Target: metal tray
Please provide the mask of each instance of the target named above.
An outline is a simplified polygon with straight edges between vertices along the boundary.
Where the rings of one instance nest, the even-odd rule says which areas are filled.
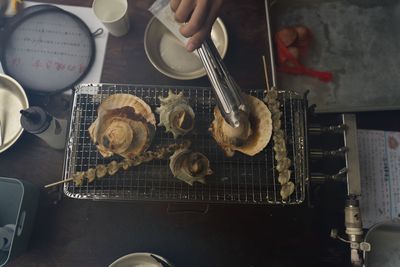
[[[97,116],[97,108],[102,101],[111,94],[122,93],[133,94],[141,98],[151,106],[153,110],[159,105],[159,96],[166,96],[169,89],[178,92],[183,91],[185,96],[189,98],[196,115],[196,132],[190,136],[184,138],[192,139],[192,150],[204,153],[210,160],[214,174],[208,178],[206,184],[197,184],[190,186],[173,177],[168,166],[168,161],[155,161],[144,164],[127,171],[121,171],[114,175],[77,187],[71,182],[64,184],[64,192],[68,197],[83,199],[110,200],[137,200],[189,202],[224,203],[284,204],[298,204],[304,201],[308,173],[306,129],[307,103],[306,98],[293,92],[280,92],[284,122],[282,127],[286,134],[287,140],[288,157],[292,160],[292,180],[296,186],[295,192],[288,201],[282,201],[280,194],[280,186],[277,180],[272,140],[268,145],[265,150],[253,157],[245,156],[237,152],[233,158],[226,158],[209,133],[208,129],[213,118],[213,110],[215,103],[210,88],[169,87],[153,86],[98,84],[91,85],[81,85],[77,87],[74,96],[69,135],[64,168],[64,179],[70,178],[74,172],[86,170],[99,164],[107,163],[114,159],[105,159],[97,152],[96,147],[91,141],[87,130]],[[165,133],[164,128],[158,128],[151,149],[156,146],[169,144],[177,142],[170,135]],[[251,90],[252,95],[262,98],[264,94],[263,90]]]

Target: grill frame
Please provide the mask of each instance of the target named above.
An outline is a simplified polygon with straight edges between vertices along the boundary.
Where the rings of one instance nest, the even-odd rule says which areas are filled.
[[[233,158],[226,158],[207,130],[213,118],[212,112],[215,105],[211,89],[202,87],[133,85],[113,84],[82,84],[75,88],[72,105],[70,126],[65,157],[63,179],[71,178],[74,172],[85,170],[98,164],[106,163],[116,158],[104,160],[97,151],[95,145],[91,143],[87,129],[97,116],[97,108],[101,101],[113,93],[130,93],[138,96],[151,106],[153,111],[159,103],[158,96],[166,96],[170,89],[176,93],[182,91],[188,98],[195,111],[197,120],[197,133],[191,136],[193,150],[201,152],[208,156],[215,175],[208,178],[206,185],[196,184],[192,187],[173,177],[170,173],[167,161],[153,161],[134,168],[128,171],[119,171],[117,175],[105,177],[90,184],[85,183],[77,188],[71,181],[64,184],[64,194],[70,198],[101,200],[186,202],[221,203],[254,204],[268,205],[273,204],[283,204],[292,205],[302,203],[305,199],[309,179],[307,145],[307,97],[292,91],[279,91],[283,114],[282,128],[287,135],[288,156],[293,162],[291,169],[293,173],[291,180],[296,184],[296,190],[289,200],[284,201],[279,197],[280,186],[277,180],[272,139],[264,151],[254,157],[245,156],[237,152]],[[164,128],[158,127],[151,150],[157,145],[161,145],[175,143],[171,134],[165,134]],[[264,94],[264,90],[249,90],[250,94],[262,98]]]

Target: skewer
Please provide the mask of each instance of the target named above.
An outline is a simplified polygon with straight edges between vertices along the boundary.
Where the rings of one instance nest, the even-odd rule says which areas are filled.
[[[44,188],[48,188],[59,185],[59,184],[63,184],[68,182],[73,181],[74,178],[68,178],[70,179],[63,180],[53,183],[49,184],[44,186]]]
[[[73,175],[73,177],[53,183],[44,186],[44,188],[48,188],[69,182],[74,181],[77,185],[77,186],[82,184],[84,178],[86,178],[91,182],[95,179],[102,178],[105,174],[114,175],[120,168],[121,170],[120,164],[127,164],[128,167],[121,167],[125,170],[132,166],[136,166],[149,161],[156,159],[162,159],[169,158],[175,151],[183,148],[187,148],[191,145],[191,141],[185,141],[180,144],[174,144],[159,148],[156,152],[147,151],[131,159],[125,159],[120,162],[113,161],[106,165],[101,164],[105,171],[102,176],[97,176],[98,172],[95,170],[101,165],[98,165],[85,171],[78,172]],[[110,171],[109,167],[110,163],[112,166],[113,164],[117,166],[116,170]],[[77,180],[79,180],[79,184],[78,184]]]
[[[267,91],[264,100],[270,110],[272,115],[273,137],[274,144],[273,149],[275,152],[275,159],[277,163],[275,168],[278,174],[278,181],[281,186],[280,194],[282,198],[282,200],[286,202],[294,192],[295,188],[294,182],[290,181],[292,171],[290,169],[292,163],[287,154],[286,143],[286,139],[284,133],[281,128],[282,123],[281,121],[282,117],[282,113],[280,110],[280,103],[278,97],[278,93],[275,86],[269,88],[267,68],[266,63],[264,55],[263,57],[264,67],[267,84]]]

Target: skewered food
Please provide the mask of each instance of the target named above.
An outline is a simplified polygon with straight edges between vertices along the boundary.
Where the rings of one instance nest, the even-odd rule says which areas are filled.
[[[99,164],[101,165],[97,165],[96,168],[96,177],[99,178],[103,178],[107,173],[107,167],[105,165]]]
[[[205,184],[205,177],[213,173],[210,167],[210,163],[207,157],[202,154],[197,152],[192,152],[186,148],[178,150],[171,156],[170,161],[170,168],[174,177],[183,181],[191,185],[195,182],[199,182]]]
[[[174,144],[164,147],[162,147],[155,151],[147,151],[141,154],[130,159],[123,159],[121,162],[113,161],[105,165],[101,164],[97,165],[96,167],[90,168],[86,171],[77,172],[73,175],[71,179],[65,180],[61,182],[73,181],[75,184],[75,186],[81,186],[86,178],[89,184],[96,179],[100,179],[107,175],[114,175],[120,170],[127,170],[133,166],[137,166],[143,163],[156,159],[166,159],[170,157],[175,151],[180,150],[184,150],[188,148],[191,144],[188,140],[180,144]]]
[[[289,181],[289,182],[286,183],[282,185],[280,192],[281,198],[285,200],[287,199],[294,193],[295,187],[294,183]]]
[[[179,136],[185,135],[193,130],[194,126],[195,118],[195,114],[188,101],[184,96],[182,92],[175,94],[170,90],[167,98],[159,97],[161,105],[156,111],[160,116],[160,122],[157,126],[163,126],[166,128],[166,132],[171,132],[175,139]]]
[[[236,150],[250,156],[254,156],[263,150],[267,145],[271,137],[272,131],[272,125],[271,114],[267,106],[262,101],[255,97],[249,95],[243,94],[243,96],[248,105],[250,111],[248,120],[243,117],[240,121],[240,126],[235,128],[230,126],[224,119],[218,107],[214,107],[214,119],[209,130],[218,144],[224,151],[226,156],[232,157]]]
[[[100,153],[104,157],[109,157],[115,154],[119,155],[125,158],[130,158],[140,154],[147,150],[155,134],[155,127],[156,121],[150,107],[142,100],[134,95],[126,94],[113,94],[102,102],[98,109],[98,117],[89,128],[89,132],[91,139],[96,145]]]
[[[278,99],[278,93],[276,88],[272,88],[272,89],[268,91],[264,100],[267,104],[271,111],[272,115],[273,137],[274,144],[273,148],[275,153],[276,167],[278,174],[278,181],[281,185],[280,194],[283,200],[287,200],[293,193],[295,189],[295,185],[290,181],[291,173],[290,169],[291,165],[291,160],[287,157],[287,153],[285,135],[281,127],[281,121],[282,113],[280,110],[280,103]]]
[[[75,184],[75,185],[79,186],[83,183],[85,176],[85,172],[78,172],[74,174],[72,178]]]

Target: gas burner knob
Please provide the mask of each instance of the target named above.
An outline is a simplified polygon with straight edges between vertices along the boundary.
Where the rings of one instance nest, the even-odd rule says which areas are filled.
[[[337,181],[341,182],[345,182],[346,180],[346,175],[348,171],[348,169],[347,168],[343,168],[337,173],[332,175],[328,174],[318,173],[311,173],[310,179],[311,177],[311,182],[317,184],[322,184],[329,180]]]
[[[310,152],[310,156],[311,160],[320,160],[326,158],[344,157],[349,148],[346,147],[341,147],[341,148],[334,150],[328,151],[330,150],[315,149],[311,149]]]
[[[326,133],[339,134],[343,134],[347,127],[345,124],[341,124],[333,126],[323,126],[319,124],[311,124],[308,130],[309,134],[314,135],[318,135]]]

